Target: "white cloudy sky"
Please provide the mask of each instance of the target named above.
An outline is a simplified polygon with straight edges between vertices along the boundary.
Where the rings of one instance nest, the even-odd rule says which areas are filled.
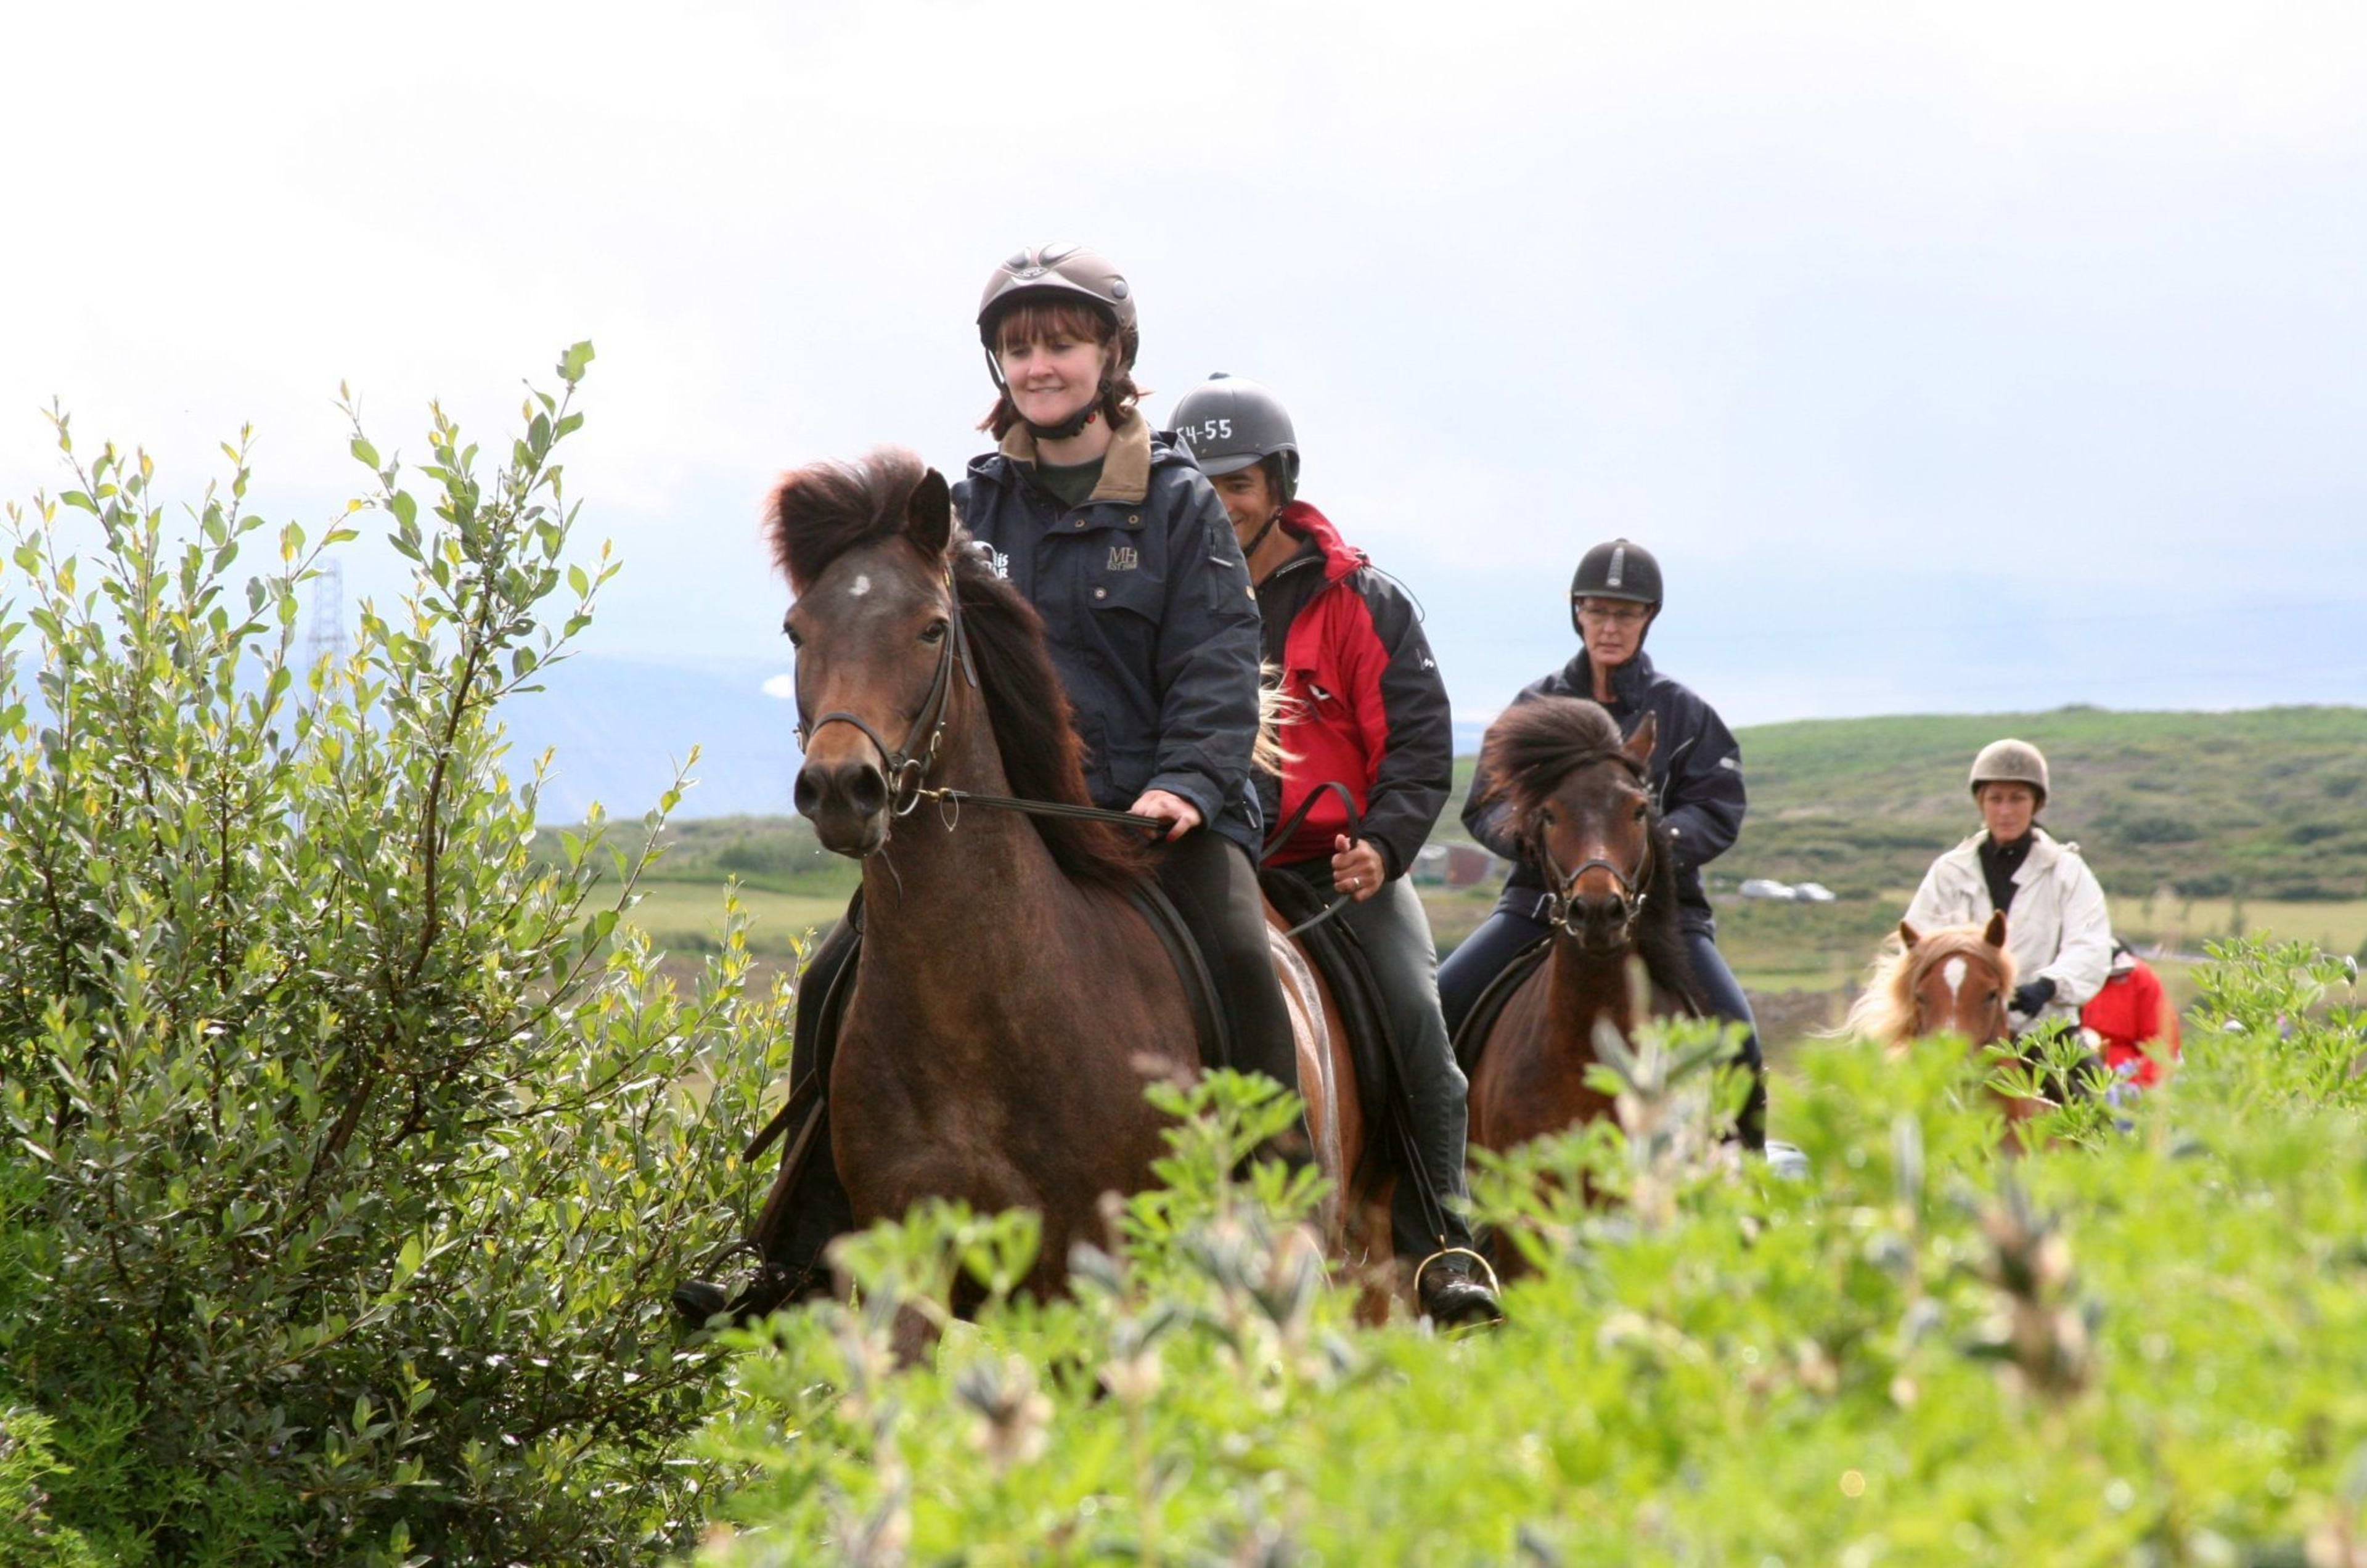
[[[1154,413],[1213,367],[1267,379],[1291,400],[1308,449],[1306,493],[1420,594],[1459,711],[1477,716],[1567,653],[1566,573],[1588,542],[1625,533],[1659,552],[1673,587],[1654,651],[1738,722],[1910,709],[2223,705],[2367,698],[2367,12],[2347,4],[1421,5],[1260,3],[1043,9],[943,0],[870,5],[11,6],[1,18],[0,493],[56,482],[40,408],[62,397],[84,435],[144,441],[193,493],[217,439],[255,422],[266,511],[323,517],[355,483],[332,400],[341,379],[362,394],[379,446],[414,449],[430,395],[490,437],[570,340],[598,344],[571,478],[629,563],[593,651],[733,665],[776,658],[782,591],[767,578],[753,520],[766,479],[786,465],[896,440],[957,468],[988,392],[969,321],[987,268],[1025,242],[1082,238],[1119,259],[1138,283]],[[382,552],[352,557],[353,592],[393,581]]]

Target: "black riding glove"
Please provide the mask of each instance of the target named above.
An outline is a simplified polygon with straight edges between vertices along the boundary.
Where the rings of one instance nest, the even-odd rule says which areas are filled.
[[[2012,1010],[2027,1017],[2035,1017],[2055,997],[2057,989],[2056,981],[2050,977],[2042,976],[2018,986],[2012,998]]]

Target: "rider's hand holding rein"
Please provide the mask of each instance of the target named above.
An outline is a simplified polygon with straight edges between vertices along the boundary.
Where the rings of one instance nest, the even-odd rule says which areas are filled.
[[[1194,805],[1181,796],[1161,789],[1150,789],[1145,791],[1128,808],[1133,814],[1159,818],[1169,825],[1164,837],[1169,842],[1178,839],[1202,824],[1204,818]]]
[[[1331,859],[1335,890],[1351,895],[1360,903],[1367,901],[1380,892],[1387,880],[1387,867],[1381,852],[1368,840],[1352,840],[1343,834],[1334,836],[1335,852]]]

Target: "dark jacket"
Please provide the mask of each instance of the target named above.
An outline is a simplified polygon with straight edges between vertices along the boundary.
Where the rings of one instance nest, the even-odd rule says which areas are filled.
[[[1454,735],[1448,698],[1413,604],[1394,581],[1377,572],[1312,505],[1294,502],[1281,513],[1280,527],[1302,541],[1300,549],[1257,585],[1267,662],[1277,668],[1287,704],[1278,739],[1288,759],[1280,780],[1261,773],[1256,781],[1268,822],[1279,826],[1326,780],[1342,782],[1355,798],[1364,835],[1379,849],[1390,877],[1401,875],[1422,845],[1452,791]],[[1347,819],[1335,794],[1326,791],[1297,830],[1271,858],[1284,865],[1330,857]]]
[[[1688,688],[1656,672],[1648,655],[1641,652],[1613,673],[1609,711],[1624,735],[1632,735],[1648,712],[1657,716],[1656,742],[1647,773],[1677,850],[1679,900],[1692,926],[1706,924],[1711,913],[1698,869],[1731,846],[1742,824],[1746,802],[1738,743],[1712,707]],[[1476,839],[1516,863],[1497,908],[1539,919],[1546,880],[1539,868],[1519,857],[1518,846],[1505,826],[1503,807],[1483,810],[1477,804],[1489,781],[1485,771],[1476,774],[1461,818]],[[1514,705],[1542,696],[1592,697],[1592,675],[1583,649],[1564,669],[1526,687],[1513,699]]]
[[[968,533],[991,549],[993,564],[1036,608],[1086,748],[1086,784],[1096,805],[1123,810],[1149,788],[1163,789],[1193,803],[1209,827],[1254,852],[1262,830],[1249,774],[1258,712],[1259,617],[1243,558],[1219,501],[1190,457],[1135,412],[1115,430],[1099,484],[1083,504],[1065,509],[1035,478],[1035,444],[1023,425],[1005,437],[1000,450],[973,459],[955,502]]]

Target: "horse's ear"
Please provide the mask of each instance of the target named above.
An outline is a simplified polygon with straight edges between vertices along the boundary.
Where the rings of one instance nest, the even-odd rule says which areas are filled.
[[[943,475],[933,467],[922,477],[908,503],[905,528],[906,537],[928,558],[941,558],[946,552],[951,540],[953,521],[949,488]]]
[[[1921,941],[1920,933],[1908,921],[1902,920],[1897,928],[1905,949],[1911,950]]]
[[[1648,712],[1633,734],[1625,743],[1624,750],[1638,765],[1648,765],[1655,746],[1657,735],[1657,714]]]
[[[2006,945],[2007,918],[2004,910],[1995,910],[1992,914],[1983,931],[1984,943],[1992,949],[2002,950]]]

